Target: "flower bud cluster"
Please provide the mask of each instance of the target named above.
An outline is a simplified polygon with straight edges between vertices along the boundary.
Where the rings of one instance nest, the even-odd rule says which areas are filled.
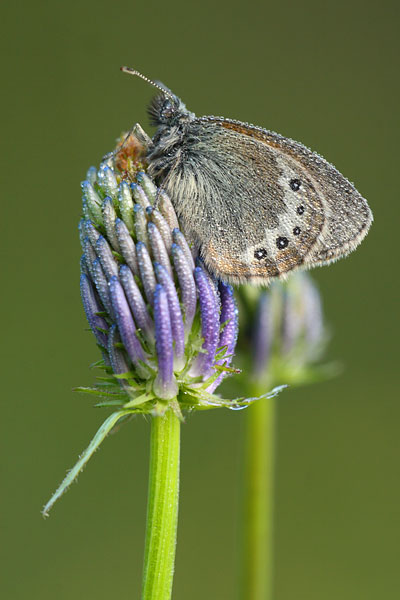
[[[105,163],[97,170],[91,167],[83,184],[83,217],[79,226],[83,254],[81,260],[81,295],[88,323],[102,352],[108,378],[95,389],[108,399],[102,404],[130,406],[139,412],[163,412],[171,401],[176,409],[207,406],[213,398],[212,393],[228,372],[235,348],[238,329],[237,310],[231,286],[213,279],[199,260],[194,256],[179,228],[177,218],[169,197],[143,172],[138,173],[134,182],[125,179],[109,164]]]
[[[305,272],[296,272],[285,282],[278,281],[271,284],[268,290],[262,291],[258,297],[252,335],[253,360],[252,365],[254,377],[260,381],[295,384],[315,379],[318,369],[313,365],[321,356],[325,348],[328,336],[324,322],[320,294],[310,275]]]

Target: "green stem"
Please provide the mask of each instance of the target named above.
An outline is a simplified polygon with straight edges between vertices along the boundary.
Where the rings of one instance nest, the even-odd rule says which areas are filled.
[[[163,416],[152,417],[151,432],[150,467],[146,535],[143,581],[142,600],[170,600],[171,596],[174,568],[178,511],[179,485],[180,427],[180,420],[170,408]]]
[[[242,595],[243,600],[272,600],[273,555],[273,528],[274,454],[275,402],[274,398],[266,398],[256,402],[247,410],[245,460],[244,538]]]

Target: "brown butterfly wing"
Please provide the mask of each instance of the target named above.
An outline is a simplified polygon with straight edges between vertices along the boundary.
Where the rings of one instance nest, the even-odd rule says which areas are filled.
[[[174,168],[166,179],[166,188],[171,195],[185,233],[199,249],[208,267],[218,276],[233,283],[248,281],[254,283],[267,283],[270,278],[279,276],[299,267],[310,267],[342,257],[356,247],[368,231],[372,216],[367,204],[357,191],[334,167],[302,145],[272,132],[236,121],[213,117],[203,117],[192,122],[179,146]]]
[[[307,182],[313,186],[320,196],[324,212],[325,224],[322,234],[312,252],[311,262],[323,262],[344,256],[358,245],[367,233],[372,221],[372,214],[366,201],[349,181],[332,165],[316,153],[299,143],[275,133],[250,125],[244,125],[238,122],[217,119],[221,127],[235,131],[243,135],[249,135],[273,148],[282,155],[282,162],[294,165],[294,169],[301,168],[305,171]],[[299,198],[303,195],[299,189]]]

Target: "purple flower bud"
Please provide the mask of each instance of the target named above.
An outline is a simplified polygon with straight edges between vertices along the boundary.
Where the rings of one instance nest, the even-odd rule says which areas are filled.
[[[223,327],[220,336],[218,346],[221,347],[227,347],[227,358],[222,359],[219,363],[229,365],[232,359],[232,355],[236,344],[238,333],[238,311],[234,296],[232,287],[222,282],[219,283],[219,288],[221,303],[220,323]]]
[[[107,242],[103,236],[99,236],[99,237],[96,243],[96,253],[100,260],[103,269],[107,279],[118,275],[118,267],[116,262],[113,256],[110,248]]]
[[[158,210],[151,207],[147,207],[146,211],[152,223],[154,223],[160,233],[164,243],[167,252],[169,255],[171,251],[172,241],[172,235],[171,230],[166,220]]]
[[[118,191],[118,184],[116,179],[112,168],[106,165],[102,165],[99,170],[98,175],[98,182],[105,194],[105,195],[110,196],[114,201],[117,197]]]
[[[117,217],[114,207],[113,202],[111,198],[107,196],[104,200],[102,205],[102,209],[103,223],[106,231],[107,237],[112,246],[115,251],[120,252],[120,250],[115,230],[115,221]]]
[[[212,290],[215,296],[215,300],[219,311],[221,307],[220,300],[220,298],[218,286],[219,282],[216,279],[207,269],[204,265],[203,261],[199,259],[197,259],[197,266],[201,267],[204,273],[210,284]]]
[[[170,231],[177,229],[179,230],[179,226],[175,211],[170,199],[168,195],[164,191],[160,190],[158,196],[157,206],[160,212],[165,219],[168,224]]]
[[[193,270],[194,270],[195,266],[192,254],[187,242],[182,232],[178,229],[174,229],[172,233],[174,243],[180,246]]]
[[[204,270],[200,267],[196,267],[194,271],[195,282],[198,289],[201,319],[201,329],[204,342],[202,347],[204,352],[198,355],[190,370],[190,374],[194,376],[204,375],[203,377],[210,376],[215,359],[215,355],[219,339],[219,310],[217,305],[215,293],[209,280]]]
[[[157,284],[154,295],[154,309],[155,331],[156,349],[158,364],[158,372],[153,387],[155,394],[159,397],[166,400],[174,398],[177,395],[178,389],[173,373],[173,341],[167,295],[161,284]]]
[[[107,336],[108,326],[103,317],[99,316],[99,313],[103,312],[103,309],[98,299],[97,295],[89,278],[86,274],[82,273],[80,279],[81,296],[86,316],[91,329],[95,336],[97,341],[103,348],[107,348]]]
[[[171,250],[175,270],[177,274],[184,316],[184,324],[186,338],[191,329],[196,310],[197,296],[196,287],[193,275],[192,260],[188,260],[187,255],[178,244],[173,244]]]
[[[150,206],[150,203],[144,191],[141,186],[137,185],[136,183],[132,183],[130,187],[131,187],[133,197],[135,201],[135,203],[139,204],[144,210],[149,206]]]
[[[146,215],[143,209],[139,204],[134,204],[134,222],[136,238],[138,241],[143,243],[147,245],[148,241],[147,232],[147,222]]]
[[[184,367],[185,361],[185,357],[184,353],[185,347],[185,339],[182,315],[179,303],[179,299],[176,291],[174,283],[166,269],[160,264],[154,262],[154,269],[158,283],[162,285],[167,295],[169,310],[172,335],[174,343],[175,365],[175,370],[179,371]]]
[[[85,257],[85,255],[82,255],[80,259],[80,270],[81,274],[84,274],[89,277],[90,275],[86,262]]]
[[[154,261],[160,263],[168,272],[171,278],[173,277],[172,270],[169,257],[161,235],[159,231],[154,223],[150,222],[147,226],[148,235],[150,246],[152,253]]]
[[[136,335],[136,329],[128,303],[125,296],[124,291],[117,277],[112,276],[109,283],[111,300],[114,311],[116,317],[116,321],[121,338],[125,348],[133,364],[138,368],[140,361],[144,361],[144,354],[139,340]]]
[[[136,246],[137,257],[140,276],[144,289],[147,300],[152,306],[154,299],[154,293],[156,285],[156,281],[152,264],[150,257],[145,244],[139,241]]]
[[[102,201],[92,185],[88,181],[84,181],[81,185],[83,192],[83,196],[87,204],[88,209],[91,216],[96,223],[101,222],[102,220],[101,205]]]
[[[137,260],[136,251],[135,245],[126,225],[125,222],[117,218],[115,224],[116,235],[118,240],[119,246],[123,257],[129,267],[135,275],[139,275],[139,269]]]
[[[83,228],[87,237],[94,248],[96,247],[96,243],[100,235],[100,234],[93,224],[92,221],[88,220],[84,220],[83,223]]]
[[[96,181],[97,175],[97,170],[94,166],[90,166],[88,170],[86,176],[87,181],[92,185],[94,185]]]
[[[95,284],[98,293],[102,303],[105,309],[113,319],[114,315],[109,294],[109,288],[107,279],[101,266],[100,260],[96,257],[92,264],[92,278]]]
[[[125,292],[126,297],[132,312],[133,316],[138,328],[141,329],[146,338],[150,341],[154,341],[154,326],[139,288],[136,283],[131,270],[126,265],[122,265],[119,270],[120,280]]]
[[[110,327],[109,333],[107,350],[113,372],[116,374],[120,374],[129,372],[129,367],[126,361],[124,354],[121,349],[117,348],[116,344],[120,342],[117,326],[115,324]]]
[[[120,185],[120,190],[118,198],[121,216],[129,232],[133,232],[134,228],[133,211],[133,202],[131,192],[128,183],[123,180]]]
[[[97,257],[92,245],[91,244],[87,236],[84,240],[83,247],[84,254],[83,255],[88,270],[92,278],[93,280],[94,278],[93,263]]]
[[[144,172],[137,173],[137,181],[141,186],[145,193],[150,203],[154,203],[156,199],[157,195],[157,189],[153,182]]]
[[[83,218],[88,220],[91,219],[91,214],[90,214],[88,205],[86,200],[83,196],[82,201],[82,210]]]
[[[220,298],[221,302],[220,323],[221,329],[219,339],[218,348],[226,348],[226,353],[224,358],[220,359],[217,363],[219,365],[229,366],[232,360],[238,334],[238,309],[234,297],[232,287],[220,281],[219,286]],[[226,375],[223,371],[219,376],[206,390],[210,393],[214,391]]]

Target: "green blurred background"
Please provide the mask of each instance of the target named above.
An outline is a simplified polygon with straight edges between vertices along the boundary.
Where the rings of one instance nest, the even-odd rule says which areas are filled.
[[[335,380],[283,393],[279,398],[275,547],[275,600],[388,600],[400,597],[400,502],[397,302],[399,292],[396,262],[399,224],[398,63],[399,3],[394,1],[280,2],[145,2],[105,1],[35,2],[22,1],[3,6],[1,43],[2,165],[2,352],[2,479],[1,540],[2,597],[8,599],[139,598],[146,505],[149,423],[139,418],[108,439],[78,481],[44,522],[39,510],[105,416],[88,398],[72,393],[73,386],[92,384],[93,374],[87,366],[99,357],[84,317],[78,290],[79,252],[77,225],[80,214],[80,183],[88,166],[97,163],[113,146],[115,138],[137,121],[146,124],[145,106],[154,92],[148,85],[118,72],[124,63],[168,84],[198,114],[215,114],[255,123],[299,140],[324,155],[352,180],[370,203],[376,220],[366,241],[349,259],[315,272],[333,335],[328,358],[343,361],[344,373]],[[181,503],[174,600],[235,599],[239,554],[240,477],[244,413],[221,411],[192,415],[183,427]]]

